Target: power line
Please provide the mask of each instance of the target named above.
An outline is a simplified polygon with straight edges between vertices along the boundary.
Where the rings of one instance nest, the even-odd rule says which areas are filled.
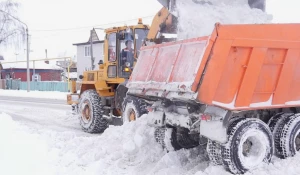
[[[99,27],[109,25],[121,23],[132,21],[139,19],[140,18],[135,18],[133,19],[132,19],[121,21],[109,23],[102,24],[91,26],[78,27],[72,28],[56,29],[40,29],[34,30],[34,29],[30,31],[39,32],[44,32],[59,31],[64,31],[73,30],[84,29],[94,27]],[[142,18],[150,18],[150,17],[152,18],[156,15],[151,15],[153,16],[149,16],[141,17]]]

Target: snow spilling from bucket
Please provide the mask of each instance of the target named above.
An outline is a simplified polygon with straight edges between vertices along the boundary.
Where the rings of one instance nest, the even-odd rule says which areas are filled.
[[[178,40],[191,38],[210,35],[212,32],[216,23],[218,22],[222,24],[254,24],[271,23],[272,19],[272,15],[266,13],[259,9],[251,9],[246,0],[208,0],[214,5],[204,4],[202,5],[193,3],[191,0],[177,0],[177,6],[178,24]]]

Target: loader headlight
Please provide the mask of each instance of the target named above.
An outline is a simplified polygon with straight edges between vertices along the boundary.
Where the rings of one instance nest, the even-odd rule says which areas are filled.
[[[124,69],[125,72],[130,72],[130,68],[126,67]]]

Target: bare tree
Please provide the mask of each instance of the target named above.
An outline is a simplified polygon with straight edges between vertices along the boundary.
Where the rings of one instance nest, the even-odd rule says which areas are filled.
[[[25,27],[24,26],[20,21],[18,17],[17,12],[20,3],[14,2],[11,0],[8,0],[0,2],[0,46],[6,46],[14,44],[14,45],[18,47],[22,43],[25,41],[26,37]]]

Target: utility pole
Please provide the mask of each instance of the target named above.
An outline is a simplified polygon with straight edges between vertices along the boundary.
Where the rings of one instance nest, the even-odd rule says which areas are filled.
[[[91,65],[92,71],[94,69],[94,65],[93,50],[93,37],[92,33],[93,35],[93,30],[91,30],[90,33],[90,49],[91,61]]]
[[[95,67],[94,63],[95,59],[93,56],[93,31],[95,31],[95,29],[106,30],[103,28],[93,28],[90,32],[90,46],[91,50],[90,48],[91,62],[91,67],[93,71]]]
[[[29,46],[29,37],[28,28],[26,24],[24,23],[26,26],[26,30],[27,38],[26,36],[27,40],[27,92],[31,91],[30,90],[30,77],[29,62],[29,51],[30,53]]]

